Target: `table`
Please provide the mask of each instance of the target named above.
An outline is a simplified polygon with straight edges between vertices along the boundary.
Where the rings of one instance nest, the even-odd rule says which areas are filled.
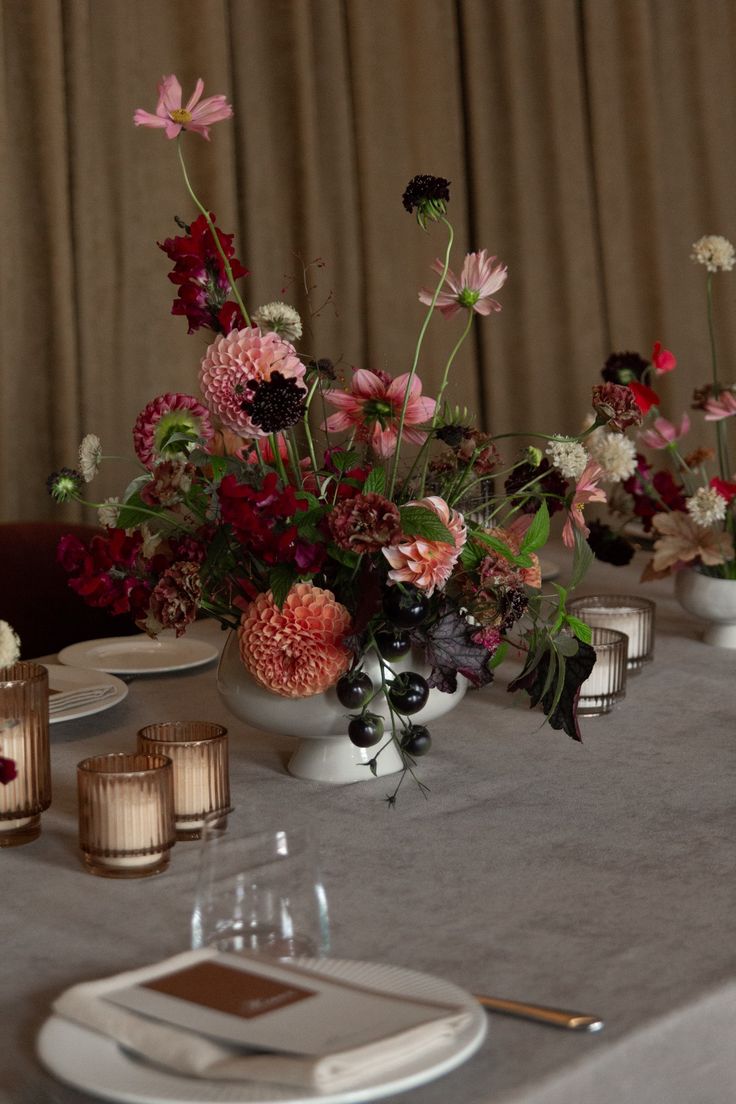
[[[640,561],[622,570],[595,564],[579,592],[644,593],[658,602],[655,661],[629,683],[628,696],[610,716],[583,721],[583,746],[544,726],[520,695],[508,696],[501,682],[467,696],[461,706],[433,725],[434,749],[421,763],[421,777],[432,790],[427,800],[407,778],[394,810],[383,803],[391,778],[337,788],[293,779],[283,769],[294,741],[255,733],[226,714],[218,698],[213,668],[134,680],[126,700],[107,712],[51,727],[54,799],[38,842],[0,853],[2,1000],[0,1099],[15,1104],[80,1104],[91,1099],[52,1080],[34,1059],[34,1039],[55,995],[71,984],[156,960],[186,947],[198,844],[177,843],[167,873],[138,881],[111,881],[84,872],[77,847],[75,763],[87,755],[132,748],[140,725],[163,719],[211,719],[231,729],[232,832],[246,833],[266,825],[310,825],[320,839],[336,956],[402,965],[444,977],[472,990],[598,1013],[608,1025],[599,1036],[580,1036],[493,1015],[485,1045],[466,1065],[432,1084],[390,1099],[411,1104],[731,1104],[736,1098],[736,987],[734,795],[736,653],[700,643],[697,623],[675,605],[671,581],[639,586]],[[219,627],[199,622],[193,631],[212,636]]]

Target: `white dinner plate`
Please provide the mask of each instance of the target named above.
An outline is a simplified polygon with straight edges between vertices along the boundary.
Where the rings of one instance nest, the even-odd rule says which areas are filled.
[[[213,644],[197,639],[164,634],[155,639],[144,634],[131,636],[116,637],[80,642],[66,647],[59,652],[58,658],[60,663],[76,667],[90,668],[114,674],[152,674],[172,672],[200,666],[216,659],[220,651]]]
[[[469,1023],[456,1037],[427,1054],[351,1090],[331,1093],[252,1082],[213,1081],[174,1075],[134,1057],[112,1040],[56,1015],[51,1016],[42,1027],[37,1042],[37,1053],[48,1070],[63,1082],[104,1099],[131,1104],[302,1104],[358,1104],[422,1085],[450,1071],[468,1059],[481,1046],[487,1030],[487,1015],[470,994],[443,980],[396,967],[338,960],[313,962],[323,971],[327,966],[332,976],[358,983],[371,984],[408,996],[466,1006],[472,1015]]]
[[[49,689],[63,693],[77,690],[81,691],[95,687],[110,686],[112,691],[104,697],[82,704],[73,705],[50,712],[49,720],[51,724],[91,715],[108,709],[122,701],[128,695],[128,686],[121,680],[110,674],[96,670],[83,670],[75,667],[45,664],[49,675]]]

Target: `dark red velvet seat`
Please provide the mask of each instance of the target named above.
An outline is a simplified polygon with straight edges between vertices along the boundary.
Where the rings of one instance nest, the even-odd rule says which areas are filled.
[[[139,631],[128,615],[111,616],[107,611],[87,606],[69,587],[67,574],[56,561],[56,550],[60,537],[67,533],[73,533],[86,543],[97,530],[90,526],[56,522],[0,523],[0,619],[7,621],[19,635],[21,642],[21,658],[29,659],[57,652],[62,647],[79,641],[128,634]]]

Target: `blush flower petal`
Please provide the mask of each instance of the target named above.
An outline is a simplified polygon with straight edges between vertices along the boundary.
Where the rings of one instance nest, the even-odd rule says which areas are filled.
[[[642,443],[653,449],[664,449],[686,434],[690,428],[690,420],[688,414],[684,412],[679,429],[672,423],[663,417],[656,417],[652,427],[639,433],[639,437]]]
[[[703,418],[707,421],[719,421],[732,416],[736,415],[736,395],[733,391],[725,390],[720,392],[717,398],[710,398],[705,401],[704,407],[705,413]]]
[[[422,383],[417,375],[410,379],[410,373],[404,373],[394,379],[365,369],[354,371],[350,392],[331,388],[323,395],[327,402],[338,408],[338,412],[329,416],[322,427],[331,433],[356,428],[358,439],[369,443],[377,456],[383,459],[390,457],[396,451],[401,413],[408,385],[409,393],[402,433],[402,439],[422,444],[428,432],[415,427],[431,419],[436,407],[435,400],[422,395]]]
[[[162,78],[158,86],[158,102],[154,114],[139,108],[135,111],[133,119],[135,125],[163,129],[168,139],[176,138],[183,129],[196,132],[209,141],[209,127],[217,122],[233,116],[233,110],[223,94],[217,95],[201,100],[204,84],[200,77],[196,82],[195,89],[186,106],[182,108],[182,87],[176,76],[172,74]]]
[[[583,511],[586,504],[590,502],[605,502],[607,498],[606,493],[598,484],[604,473],[600,466],[595,461],[591,460],[586,467],[577,483],[562,532],[563,541],[566,547],[573,548],[575,543],[574,528],[578,528],[586,538],[589,534],[589,530],[584,520]]]
[[[436,589],[443,589],[466,542],[467,533],[462,514],[448,506],[444,500],[436,495],[411,502],[407,505],[424,507],[435,513],[452,535],[453,543],[427,540],[419,536],[381,550],[390,566],[387,578],[397,583],[409,583],[424,591],[430,597]]]
[[[502,309],[501,304],[491,296],[504,285],[508,275],[507,267],[501,263],[495,263],[497,259],[494,255],[489,257],[485,249],[477,253],[467,253],[459,278],[448,268],[445,281],[450,290],[440,290],[434,305],[446,318],[450,318],[462,310],[470,310],[485,316]],[[422,303],[430,306],[434,298],[434,289],[421,288],[419,298]],[[441,275],[444,271],[444,264],[438,257],[431,267],[436,272]]]

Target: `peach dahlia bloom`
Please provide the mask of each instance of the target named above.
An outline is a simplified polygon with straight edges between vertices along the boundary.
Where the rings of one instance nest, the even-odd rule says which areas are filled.
[[[350,627],[349,611],[336,600],[332,592],[302,581],[292,587],[280,610],[275,603],[271,592],[259,594],[242,616],[238,634],[242,662],[254,680],[267,689],[284,697],[296,698],[312,696],[331,687],[350,665],[351,653],[342,642]]]
[[[447,581],[466,541],[467,533],[462,514],[452,508],[439,496],[431,496],[408,503],[408,505],[424,507],[434,512],[451,533],[455,544],[415,537],[396,545],[383,548],[383,553],[392,568],[388,573],[388,578],[397,583],[409,583],[431,595],[436,588],[442,589]]]

